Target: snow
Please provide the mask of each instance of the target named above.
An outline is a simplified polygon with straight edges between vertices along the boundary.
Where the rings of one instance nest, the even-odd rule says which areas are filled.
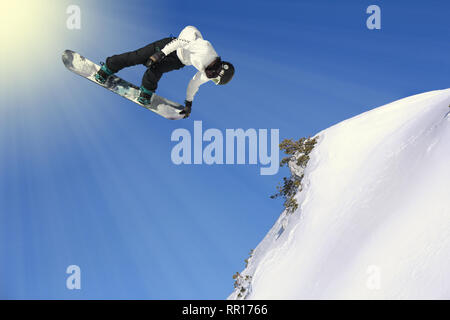
[[[450,88],[416,95],[377,108],[347,120],[318,133],[319,139],[304,174],[303,190],[296,195],[299,207],[292,215],[284,211],[261,243],[256,247],[247,267],[240,275],[252,277],[240,285],[248,290],[244,294],[245,299],[450,299]],[[238,299],[238,289],[227,298]]]

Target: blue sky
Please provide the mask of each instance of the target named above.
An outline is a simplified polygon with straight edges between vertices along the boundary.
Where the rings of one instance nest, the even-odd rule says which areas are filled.
[[[414,94],[448,87],[450,64],[448,59],[450,26],[447,15],[450,4],[444,1],[231,1],[221,4],[208,1],[64,1],[42,1],[42,7],[28,23],[32,40],[24,40],[16,51],[13,41],[23,36],[17,29],[8,34],[12,56],[1,61],[0,114],[0,298],[13,299],[223,299],[233,290],[232,274],[242,270],[249,251],[260,242],[281,212],[283,202],[269,198],[287,170],[283,168],[276,176],[260,176],[258,165],[173,165],[169,154],[175,143],[170,141],[171,132],[180,127],[193,132],[193,120],[202,120],[204,128],[280,129],[280,139],[313,135],[334,124],[380,105]],[[227,86],[203,85],[197,95],[190,120],[168,121],[73,74],[64,68],[60,56],[65,49],[72,49],[99,63],[110,55],[136,49],[171,34],[177,35],[185,25],[196,25],[224,59],[233,62],[236,68],[235,79]],[[182,103],[188,81],[195,72],[191,66],[166,75],[160,80],[158,94]],[[381,30],[367,30],[365,9],[373,3],[381,7]],[[73,264],[81,267],[82,290],[66,289],[66,268]],[[69,4],[79,5],[82,16],[81,30],[68,30],[66,9]],[[139,85],[145,67],[137,66],[121,71],[119,75]]]

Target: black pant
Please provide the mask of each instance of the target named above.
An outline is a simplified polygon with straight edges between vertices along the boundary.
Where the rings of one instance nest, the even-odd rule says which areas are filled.
[[[161,50],[167,44],[175,38],[169,37],[157,41],[135,51],[125,53],[111,56],[106,59],[106,66],[115,73],[124,68],[140,64],[145,64],[151,55],[153,55],[157,50]],[[184,64],[179,59],[174,51],[153,67],[147,69],[147,70],[144,74],[142,81],[142,85],[147,89],[153,91],[157,90],[157,85],[163,73],[183,68]]]

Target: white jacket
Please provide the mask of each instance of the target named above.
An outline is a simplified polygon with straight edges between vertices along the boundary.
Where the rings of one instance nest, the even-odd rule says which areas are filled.
[[[192,101],[200,86],[200,85],[212,79],[207,78],[205,71],[205,68],[215,60],[218,56],[218,55],[209,41],[203,39],[202,35],[198,29],[192,26],[186,26],[181,32],[178,37],[166,45],[161,51],[167,55],[176,50],[177,56],[184,65],[193,65],[198,71],[190,81],[187,88],[186,100]]]

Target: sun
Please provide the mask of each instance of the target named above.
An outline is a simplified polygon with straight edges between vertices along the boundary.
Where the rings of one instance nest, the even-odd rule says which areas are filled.
[[[45,21],[47,12],[45,8],[49,1],[17,0],[11,1],[5,0],[1,0],[0,5],[0,40],[2,51],[3,51],[10,55],[15,52],[17,54],[19,50],[29,48],[37,43],[42,35],[43,21]]]
[[[33,66],[41,63],[43,57],[49,54],[54,46],[61,37],[61,29],[64,28],[64,24],[60,23],[61,18],[65,13],[64,8],[61,8],[57,1],[47,0],[0,0],[0,57],[2,80],[5,80],[4,76],[7,76],[9,81],[16,74],[28,70],[32,70]]]

